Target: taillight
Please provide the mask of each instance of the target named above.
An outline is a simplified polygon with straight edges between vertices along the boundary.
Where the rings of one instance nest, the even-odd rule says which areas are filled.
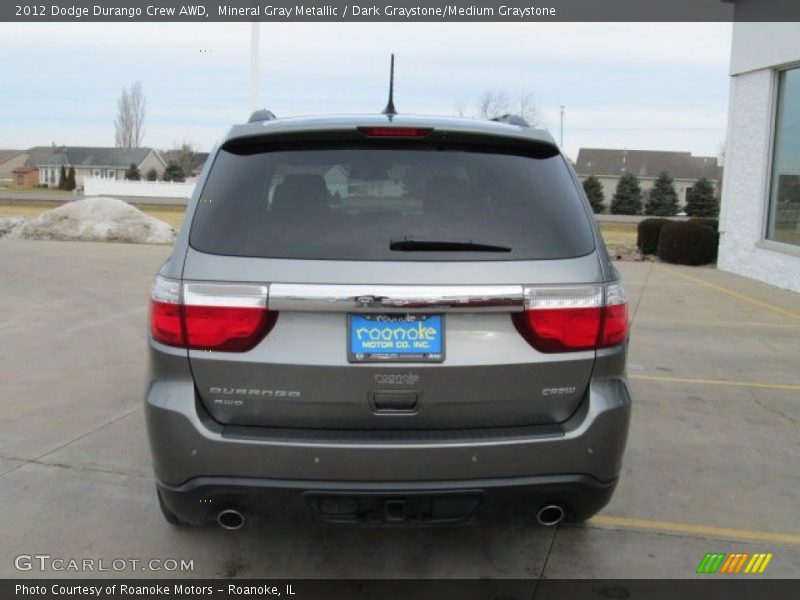
[[[182,308],[180,302],[180,282],[159,276],[155,276],[151,291],[150,314],[150,329],[153,339],[164,344],[174,346],[185,346],[185,335],[182,320]]]
[[[598,342],[598,347],[603,348],[617,345],[623,343],[628,335],[627,295],[624,285],[621,281],[605,285],[605,304],[603,314],[603,322]]]
[[[264,338],[275,324],[278,313],[267,311],[267,286],[246,284],[185,283],[180,298],[180,284],[176,281],[157,276],[153,286],[150,323],[152,338],[164,344],[212,351],[243,352],[251,349]]]
[[[627,313],[624,288],[620,282],[604,286],[599,285],[558,287],[525,287],[525,311],[513,314],[513,321],[518,330],[532,346],[543,352],[552,353],[588,350],[616,345],[625,341],[627,334]]]
[[[368,137],[394,137],[417,138],[422,138],[427,136],[432,133],[433,129],[429,128],[397,127],[377,126],[371,127],[359,127],[357,131]]]

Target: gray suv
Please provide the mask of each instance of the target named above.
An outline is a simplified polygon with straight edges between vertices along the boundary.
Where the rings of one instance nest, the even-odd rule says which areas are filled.
[[[578,179],[548,133],[530,128],[516,116],[492,122],[390,115],[282,119],[260,110],[245,124],[234,126],[211,154],[191,200],[173,252],[154,279],[151,296],[149,349],[151,357],[146,412],[160,507],[172,524],[197,524],[214,519],[228,530],[240,528],[248,515],[264,514],[296,502],[325,520],[340,522],[451,522],[471,517],[494,505],[523,512],[544,525],[589,518],[609,501],[618,477],[627,434],[631,401],[625,373],[628,328],[625,289],[609,258]]]

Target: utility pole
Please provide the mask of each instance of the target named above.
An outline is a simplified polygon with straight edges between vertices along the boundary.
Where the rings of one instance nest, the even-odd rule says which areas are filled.
[[[260,21],[253,21],[251,24],[251,45],[250,68],[250,97],[251,113],[259,109],[259,43]]]
[[[564,139],[564,122],[565,106],[561,104],[560,109],[560,142],[559,144],[563,151]]]

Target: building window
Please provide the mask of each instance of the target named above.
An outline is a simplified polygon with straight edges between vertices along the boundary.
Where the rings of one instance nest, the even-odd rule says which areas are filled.
[[[800,67],[779,72],[778,92],[770,187],[767,239],[789,244],[800,245],[800,110]]]
[[[111,169],[108,169],[107,172],[107,178],[112,179],[116,179],[116,171]]]

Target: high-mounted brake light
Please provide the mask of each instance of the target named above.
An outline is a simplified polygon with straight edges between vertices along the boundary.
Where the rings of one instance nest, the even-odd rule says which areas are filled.
[[[518,330],[532,346],[541,351],[549,353],[589,350],[617,345],[625,341],[628,329],[626,300],[624,286],[618,282],[604,286],[598,285],[559,287],[525,287],[525,311],[513,315],[514,323]]]
[[[357,131],[368,137],[397,138],[397,137],[408,138],[422,138],[428,136],[433,132],[433,128],[392,127],[380,126],[372,127],[359,127]]]
[[[151,334],[156,341],[168,345],[195,349],[232,352],[243,352],[251,349],[265,337],[274,325],[277,318],[277,312],[267,310],[267,285],[236,284],[185,283],[181,291],[180,282],[157,276],[154,282],[151,298],[150,323]]]

